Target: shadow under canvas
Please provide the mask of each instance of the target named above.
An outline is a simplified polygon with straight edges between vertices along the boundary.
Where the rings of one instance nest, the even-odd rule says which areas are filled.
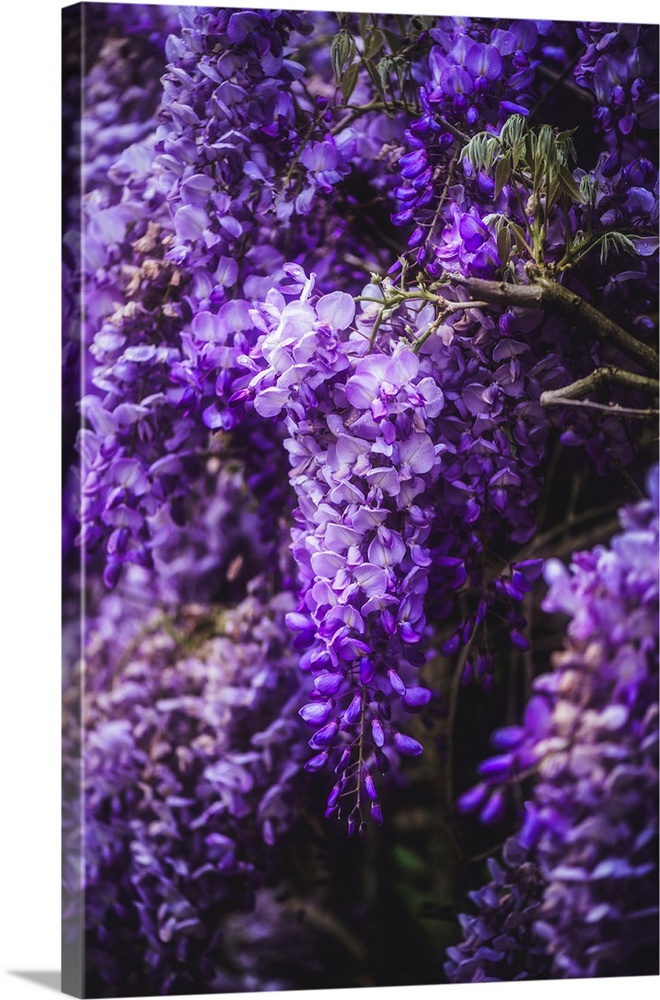
[[[61,991],[61,970],[29,970],[25,971],[21,970],[8,970],[10,974],[28,980],[46,988],[57,992]]]

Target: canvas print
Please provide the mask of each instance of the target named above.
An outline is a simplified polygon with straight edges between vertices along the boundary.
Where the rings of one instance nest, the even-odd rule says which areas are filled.
[[[63,984],[75,996],[111,997],[658,975],[658,25],[432,15],[86,3],[63,10]]]

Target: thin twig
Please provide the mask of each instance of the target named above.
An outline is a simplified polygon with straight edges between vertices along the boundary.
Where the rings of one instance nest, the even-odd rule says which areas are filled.
[[[640,409],[630,408],[614,404],[601,404],[587,400],[558,398],[550,401],[542,401],[542,405],[563,405],[578,408],[591,409],[606,412],[615,416],[624,416],[636,419],[648,419],[660,415],[660,410],[654,408]]]
[[[532,647],[531,644],[528,649],[523,652],[523,701],[526,706],[531,696],[533,676],[534,676],[534,663]],[[528,633],[532,637],[534,624],[533,619],[534,605],[532,592],[530,591],[525,595],[524,599],[523,610],[527,621]]]
[[[462,309],[479,308],[487,307],[488,303],[476,301],[458,302],[453,303],[445,300],[445,303],[442,308],[440,313],[424,332],[416,340],[412,350],[417,354],[420,348],[439,327],[449,315]]]
[[[446,795],[446,803],[450,813],[455,807],[454,799],[453,765],[454,759],[454,730],[460,689],[463,672],[472,648],[476,633],[475,629],[467,644],[462,650],[456,662],[450,688],[447,721],[447,743],[445,777]]]
[[[471,137],[449,122],[442,116],[438,115],[436,118],[443,128],[445,128],[452,136],[460,141],[466,146],[470,141]]]
[[[586,395],[596,389],[612,383],[618,383],[657,396],[660,390],[660,384],[657,379],[650,378],[613,366],[603,366],[595,370],[587,376],[561,388],[545,391],[540,398],[541,406],[550,406],[564,403],[568,400],[583,400]]]
[[[579,57],[579,51],[564,67],[561,73],[557,73],[541,63],[537,68],[538,74],[551,81],[551,85],[531,110],[528,117],[528,121],[533,119],[551,94],[560,86],[565,87],[570,95],[575,98],[581,99],[586,103],[590,103],[592,99],[591,94],[576,84],[568,78]]]
[[[589,303],[557,282],[539,274],[530,274],[530,283],[526,285],[467,277],[457,273],[446,274],[451,282],[464,286],[477,298],[484,299],[491,303],[525,308],[555,311],[570,319],[579,321],[581,328],[602,340],[610,343],[643,367],[653,375],[657,376],[660,359],[653,348],[638,340]]]
[[[426,246],[432,237],[446,199],[453,176],[453,172],[459,155],[459,151],[457,148],[451,157],[442,191],[425,241]],[[439,168],[437,167],[434,182],[439,174]]]
[[[395,112],[405,110],[403,103],[395,103],[389,104],[382,101],[374,100],[365,105],[357,106],[348,105],[343,109],[348,112],[344,118],[334,124],[329,131],[332,136],[339,134],[345,128],[361,116],[376,111],[383,111],[391,117]]]
[[[577,536],[568,538],[565,542],[559,543],[552,551],[552,557],[561,558],[582,550],[585,546],[591,548],[600,541],[607,542],[621,525],[617,516]]]
[[[522,550],[518,557],[520,559],[526,559],[536,553],[540,553],[556,539],[567,531],[591,520],[597,520],[604,515],[616,511],[621,506],[619,501],[612,502],[596,509],[590,509],[578,515],[568,518],[541,534],[535,536],[527,547]]]

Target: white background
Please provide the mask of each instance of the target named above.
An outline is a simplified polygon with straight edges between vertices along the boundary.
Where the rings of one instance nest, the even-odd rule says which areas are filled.
[[[59,969],[59,731],[60,709],[59,543],[60,482],[59,477],[59,297],[60,73],[59,67],[60,3],[53,0],[10,0],[3,10],[0,56],[0,267],[2,306],[0,325],[0,541],[0,705],[0,807],[0,996],[5,1000],[46,1000],[53,991],[15,972],[53,972]],[[444,0],[396,3],[339,1],[340,9],[410,11],[426,13],[646,22],[658,21],[657,7],[649,1],[623,4],[612,0],[555,0],[549,5],[518,0]],[[657,978],[581,982],[448,987],[452,1000],[492,1000],[513,996],[520,1000],[550,1000],[561,990],[562,1000],[594,1000],[631,989],[640,998],[655,996]],[[389,990],[387,995],[431,997],[438,987]],[[339,991],[341,997],[375,1000],[381,991]],[[291,3],[290,8],[333,7],[333,2]]]

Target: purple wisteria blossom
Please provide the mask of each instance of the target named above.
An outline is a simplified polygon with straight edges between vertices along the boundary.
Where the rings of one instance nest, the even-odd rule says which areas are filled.
[[[516,845],[523,855],[531,851],[537,888],[524,925],[551,960],[553,975],[568,977],[625,974],[653,968],[658,916],[657,856],[658,844],[658,466],[647,477],[648,498],[621,510],[621,530],[608,545],[575,554],[569,570],[558,560],[549,560],[544,573],[550,589],[542,605],[546,612],[570,616],[564,648],[553,656],[554,672],[539,675],[521,726],[504,727],[493,734],[492,743],[500,753],[479,765],[482,781],[458,801],[463,810],[478,809],[487,798],[501,797],[503,788],[532,774],[534,783]],[[466,941],[450,953],[449,978],[461,980],[488,977],[489,963],[504,961],[506,951],[497,939],[505,915],[502,902],[496,907],[497,922],[475,938],[476,920],[465,918]],[[485,916],[493,905],[491,889],[473,897]],[[513,878],[515,895],[526,892],[522,866]]]
[[[541,905],[542,895],[546,883],[540,871],[535,853],[512,836],[503,849],[501,863],[491,856],[488,865],[491,881],[470,893],[470,898],[477,911],[476,915],[461,914],[459,920],[464,940],[448,949],[445,971],[450,982],[474,982],[535,980],[549,978],[551,971],[551,960],[535,928]]]
[[[644,128],[656,129],[658,120],[658,67],[657,62],[658,40],[657,28],[651,25],[620,25],[588,22],[578,28],[578,36],[587,46],[575,69],[576,81],[594,93],[596,104],[594,112],[596,130],[614,134],[618,145],[628,137],[638,125]]]
[[[658,505],[656,420],[658,400],[658,91],[656,26],[546,20],[92,3],[65,19],[63,303],[64,475],[64,943],[86,975],[83,992],[109,996],[610,976],[657,970]]]
[[[293,264],[287,268],[292,284],[269,294],[253,321],[264,330],[250,363],[258,371],[249,383],[256,411],[267,419],[285,412],[288,437],[285,443],[291,462],[290,480],[297,496],[291,547],[297,570],[300,598],[297,610],[286,618],[298,648],[304,651],[300,666],[314,676],[314,699],[299,711],[304,721],[316,731],[309,742],[315,753],[306,765],[309,771],[324,770],[332,761],[338,778],[328,798],[328,812],[348,813],[349,831],[363,827],[367,808],[377,825],[383,820],[372,772],[389,770],[391,754],[416,757],[423,751],[419,741],[399,730],[398,717],[393,718],[390,701],[413,713],[428,702],[432,695],[414,676],[425,659],[417,649],[426,625],[423,602],[430,557],[426,546],[431,516],[423,500],[440,472],[442,448],[435,447],[428,431],[443,408],[444,396],[412,350],[401,345],[365,354],[368,342],[352,328],[356,313],[354,300],[342,291],[315,297],[314,280]]]
[[[258,905],[255,896],[274,862],[268,851],[294,822],[305,747],[299,736],[296,713],[301,679],[294,658],[283,643],[283,618],[293,604],[290,595],[280,594],[263,604],[264,581],[255,579],[248,596],[236,609],[219,611],[202,605],[184,605],[174,613],[158,612],[145,620],[142,602],[124,588],[105,598],[96,622],[91,623],[87,654],[87,693],[84,704],[85,860],[84,884],[89,956],[94,980],[105,989],[125,988],[123,971],[133,954],[132,992],[143,988],[144,962],[160,992],[208,988],[233,989],[265,987],[268,981],[238,970],[230,976],[225,957],[238,930],[226,925]],[[286,936],[286,912],[270,902]],[[254,968],[267,967],[265,948],[256,944],[261,953]],[[207,954],[192,959],[200,946]]]
[[[549,21],[481,22],[465,18],[440,18],[429,34],[434,44],[429,52],[424,84],[419,92],[421,116],[410,123],[404,135],[408,151],[399,159],[400,185],[395,191],[401,206],[392,219],[398,225],[414,223],[415,228],[409,242],[418,265],[433,264],[434,245],[445,224],[454,222],[454,242],[465,243],[467,253],[472,255],[479,249],[476,266],[488,264],[491,270],[502,265],[495,242],[486,250],[489,234],[476,209],[460,212],[453,198],[448,200],[446,195],[460,147],[456,136],[503,124],[513,114],[528,115],[534,101],[538,99],[539,67],[557,67],[567,57],[571,42],[565,27]],[[481,175],[476,179],[481,198],[493,198],[493,189],[486,177]],[[448,172],[444,187],[435,182]]]

